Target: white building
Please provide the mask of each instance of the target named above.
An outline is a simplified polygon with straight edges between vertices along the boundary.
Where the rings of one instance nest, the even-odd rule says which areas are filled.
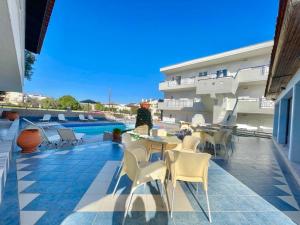
[[[24,53],[25,49],[26,49],[34,53],[40,53],[43,42],[49,21],[54,4],[54,0],[42,0],[38,1],[26,0],[1,0],[0,3],[0,91],[5,91],[22,92],[25,68]]]
[[[263,97],[268,74],[271,53],[273,42],[268,42],[262,43],[230,51],[185,62],[161,68],[160,70],[165,76],[165,80],[159,84],[159,90],[164,92],[164,102],[159,102],[158,107],[163,113],[163,120],[168,122],[191,121],[194,114],[203,114],[207,123],[220,123],[230,111],[236,119],[236,123],[241,127],[252,127],[255,129],[266,129],[272,127],[273,113],[273,102],[267,100]]]

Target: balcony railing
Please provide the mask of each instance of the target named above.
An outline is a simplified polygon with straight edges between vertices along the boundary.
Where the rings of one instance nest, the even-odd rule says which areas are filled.
[[[191,85],[195,83],[195,78],[184,78],[179,81],[175,80],[171,81],[166,81],[168,82],[168,86],[171,87],[179,86],[184,85]]]
[[[161,109],[167,109],[171,110],[172,109],[176,110],[180,110],[184,108],[192,108],[194,106],[194,102],[196,102],[199,100],[191,99],[165,99],[164,102],[159,102],[158,104],[158,108]]]
[[[274,101],[270,100],[268,100],[265,98],[261,98],[260,101],[260,108],[267,108],[265,109],[269,108],[273,109],[274,107]]]

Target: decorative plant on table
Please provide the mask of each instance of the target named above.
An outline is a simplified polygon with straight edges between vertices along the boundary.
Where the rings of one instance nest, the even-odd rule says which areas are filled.
[[[116,142],[121,143],[121,133],[122,133],[121,129],[117,128],[113,129],[113,137],[112,141]]]
[[[137,114],[135,127],[141,126],[144,125],[148,125],[149,130],[148,133],[153,126],[152,120],[152,116],[151,113],[149,109],[150,104],[146,102],[144,102],[140,104],[141,107],[137,110]]]

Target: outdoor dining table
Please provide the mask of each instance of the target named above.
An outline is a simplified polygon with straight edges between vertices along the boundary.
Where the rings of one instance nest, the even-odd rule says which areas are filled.
[[[161,145],[161,159],[164,159],[164,152],[168,144],[174,145],[176,144],[180,144],[182,141],[175,136],[158,136],[144,135],[140,135],[134,132],[130,131],[126,133],[128,133],[134,136],[144,139],[148,140],[148,141],[156,143]]]

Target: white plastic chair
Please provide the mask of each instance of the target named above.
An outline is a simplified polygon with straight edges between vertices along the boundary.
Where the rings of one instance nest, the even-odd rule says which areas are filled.
[[[87,120],[83,114],[79,114],[79,120],[82,121],[88,121],[88,118]]]
[[[62,142],[66,142],[72,144],[76,143],[76,144],[83,141],[83,139],[82,139],[85,134],[83,133],[73,133],[75,132],[71,129],[67,128],[59,128],[61,129],[57,129],[57,131],[60,137]]]
[[[218,145],[223,146],[226,152],[228,152],[227,149],[227,145],[228,139],[231,134],[232,130],[226,129],[220,129],[219,131],[214,133],[213,135],[207,134],[205,136],[205,140],[212,145],[213,145],[214,151],[214,155],[216,158],[216,146]]]
[[[141,140],[133,141],[130,134],[126,133],[123,133],[122,136],[122,143],[121,145],[124,152],[126,150],[135,152],[135,154],[139,162],[148,162],[149,156],[148,158],[147,143],[143,140]],[[118,170],[116,174],[117,177],[122,168],[124,163],[124,155],[123,158],[121,162]],[[145,152],[147,153],[145,156]]]
[[[169,175],[171,174],[171,179],[173,188],[172,193],[171,213],[171,217],[172,217],[174,206],[174,197],[175,199],[174,193],[176,186],[177,181],[182,181],[191,182],[202,183],[202,187],[205,193],[208,211],[208,218],[211,223],[211,217],[209,201],[208,196],[208,171],[209,161],[212,155],[205,153],[184,152],[180,151],[166,151],[165,155],[167,167],[168,167]],[[197,185],[197,191],[198,189],[198,183]]]
[[[136,190],[139,185],[145,184],[152,181],[157,181],[158,179],[161,183],[163,187],[165,190],[164,183],[164,182],[166,174],[166,167],[165,162],[161,161],[157,161],[153,163],[149,164],[145,166],[140,166],[139,162],[134,152],[126,150],[125,149],[124,156],[124,164],[114,190],[113,194],[115,194],[115,192],[118,186],[120,180],[122,176],[127,175],[132,182],[131,188],[129,196],[129,201],[124,214],[123,225],[127,215],[131,202],[134,191]],[[147,154],[146,150],[145,152],[145,156]]]
[[[42,122],[49,122],[51,118],[51,115],[49,114],[44,114],[42,119],[39,120]]]
[[[197,148],[200,143],[200,139],[197,137],[188,135],[184,137],[183,142],[177,145],[173,150],[184,151],[186,151],[197,152]]]
[[[65,122],[68,120],[66,119],[64,114],[58,114],[58,120],[61,122]]]

